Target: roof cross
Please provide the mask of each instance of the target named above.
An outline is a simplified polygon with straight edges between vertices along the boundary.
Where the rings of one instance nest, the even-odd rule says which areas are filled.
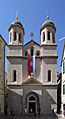
[[[34,35],[32,31],[30,35],[31,39],[32,41],[34,39]]]

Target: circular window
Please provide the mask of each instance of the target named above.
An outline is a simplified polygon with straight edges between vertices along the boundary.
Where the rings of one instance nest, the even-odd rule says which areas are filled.
[[[38,57],[40,55],[40,51],[37,51],[36,54]]]
[[[29,55],[28,54],[27,50],[26,52],[25,50],[25,56]]]

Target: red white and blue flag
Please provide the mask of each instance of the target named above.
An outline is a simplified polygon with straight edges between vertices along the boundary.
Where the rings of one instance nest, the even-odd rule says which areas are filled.
[[[28,76],[36,75],[35,74],[35,55],[32,56],[28,55]]]

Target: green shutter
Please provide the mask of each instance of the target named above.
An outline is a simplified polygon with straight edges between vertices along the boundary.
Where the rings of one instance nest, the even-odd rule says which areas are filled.
[[[65,73],[65,62],[63,62],[63,73]]]
[[[63,94],[65,94],[65,85],[63,85]]]

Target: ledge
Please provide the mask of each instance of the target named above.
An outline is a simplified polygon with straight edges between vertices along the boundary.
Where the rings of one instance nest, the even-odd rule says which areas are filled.
[[[57,86],[59,84],[57,83],[45,83],[42,85],[47,86]]]
[[[57,47],[57,44],[55,43],[51,43],[49,44],[42,44],[41,47],[43,46],[47,47],[45,46],[50,46],[48,47],[53,46]]]
[[[23,58],[23,56],[7,56],[6,55],[7,59],[12,58]]]
[[[21,86],[22,83],[12,82],[8,83],[7,82],[7,86]]]
[[[58,58],[58,56],[40,56],[40,58]]]

